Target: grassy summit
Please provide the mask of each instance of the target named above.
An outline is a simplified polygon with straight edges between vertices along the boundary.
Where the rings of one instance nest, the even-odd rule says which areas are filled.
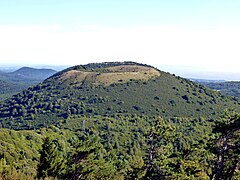
[[[65,84],[72,84],[76,86],[80,86],[84,84],[86,82],[90,82],[94,85],[99,85],[108,86],[112,84],[117,84],[121,83],[122,84],[127,82],[131,80],[142,80],[146,81],[152,78],[154,78],[160,76],[160,72],[153,68],[141,66],[133,65],[123,65],[119,66],[112,67],[97,69],[96,71],[78,70],[71,70],[64,73],[59,76],[57,80]]]

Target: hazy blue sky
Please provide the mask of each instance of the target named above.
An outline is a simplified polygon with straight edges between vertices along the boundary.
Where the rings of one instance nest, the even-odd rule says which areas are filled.
[[[114,61],[121,61],[128,60],[141,62],[157,66],[166,66],[185,67],[189,70],[222,71],[231,72],[239,72],[240,66],[240,0],[0,0],[0,64],[45,64],[70,65],[83,64],[91,62]]]

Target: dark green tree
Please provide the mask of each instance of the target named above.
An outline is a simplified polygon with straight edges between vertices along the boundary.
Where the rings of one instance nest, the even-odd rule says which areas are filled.
[[[157,118],[155,121],[154,125],[152,127],[149,131],[148,136],[148,143],[149,149],[147,162],[146,169],[146,173],[144,179],[165,179],[168,174],[169,174],[171,170],[170,170],[168,165],[171,161],[170,155],[172,154],[174,137],[175,139],[175,136],[176,138],[175,127],[161,118]]]
[[[79,139],[74,141],[72,154],[68,162],[68,167],[69,167],[67,175],[66,173],[66,178],[75,179],[113,179],[116,174],[117,173],[113,163],[109,158],[101,143],[100,144],[99,139],[97,136],[93,135],[84,135],[81,137],[79,137]]]
[[[142,179],[145,173],[144,164],[143,156],[141,155],[144,153],[139,150],[137,150],[137,152],[129,159],[129,163],[128,164],[126,176],[123,178],[128,180],[137,179]]]
[[[210,177],[212,179],[214,178],[218,180],[228,180],[233,179],[234,176],[238,176],[239,179],[240,177],[239,171],[240,167],[240,140],[239,142],[240,134],[240,114],[239,114],[235,112],[230,112],[226,111],[221,120],[216,121],[214,127],[213,126],[213,131],[216,135],[213,148],[211,149],[215,156],[216,157],[214,162],[212,174]]]
[[[42,146],[42,149],[40,153],[40,162],[37,169],[37,176],[38,178],[53,177],[61,177],[62,174],[64,169],[64,162],[60,155],[58,151],[57,146],[54,142],[52,138],[48,137],[46,137]]]

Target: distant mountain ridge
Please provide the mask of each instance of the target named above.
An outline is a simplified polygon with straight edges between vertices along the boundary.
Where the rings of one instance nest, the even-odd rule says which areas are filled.
[[[15,93],[17,93],[25,89],[30,86],[35,85],[41,82],[52,75],[56,73],[57,71],[50,69],[39,69],[28,67],[24,67],[12,72],[6,72],[0,71],[0,81],[2,89],[1,87],[0,91],[0,100]]]
[[[26,80],[30,80],[37,81],[37,80],[41,81],[49,77],[55,73],[57,72],[57,71],[50,69],[39,69],[28,67],[23,67],[13,72],[7,74],[10,80],[17,81],[19,81],[19,79]]]
[[[217,83],[226,82],[226,80],[217,80],[205,79],[201,79],[189,78],[189,80],[200,83],[204,82],[202,83]]]
[[[229,96],[231,96],[240,97],[240,81],[227,81],[223,82],[199,82],[203,85],[212,89],[220,91],[220,92]]]

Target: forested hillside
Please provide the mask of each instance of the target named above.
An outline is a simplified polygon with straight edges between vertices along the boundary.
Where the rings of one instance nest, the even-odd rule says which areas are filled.
[[[211,119],[220,115],[226,108],[239,110],[240,99],[225,96],[217,92],[185,79],[158,70],[148,66],[129,62],[127,63],[114,63],[92,64],[81,66],[76,66],[56,74],[43,82],[10,98],[0,105],[1,126],[6,128],[23,129],[30,129],[44,127],[51,124],[57,124],[71,116],[75,116],[79,117],[100,115],[103,116],[110,116],[118,114],[134,114],[139,115],[171,117],[202,117]]]
[[[236,179],[240,178],[239,166],[240,152],[239,140],[240,130],[240,100],[236,97],[229,97],[191,81],[159,70],[151,66],[130,62],[114,62],[112,63],[97,63],[75,66],[55,74],[39,84],[21,92],[0,103],[0,178],[5,179],[38,179],[50,177],[60,179]]]
[[[162,118],[151,119],[147,117],[129,116],[123,116],[108,118],[104,117],[84,118],[69,118],[67,122],[61,126],[55,127],[43,128],[39,130],[18,131],[3,129],[0,130],[1,151],[0,155],[1,159],[0,174],[3,179],[32,179],[50,177],[56,177],[60,179],[171,179],[228,179],[232,177],[239,180],[239,131],[240,115],[235,113],[226,113],[222,119],[218,119],[215,123],[209,122],[203,119],[172,119],[166,120]],[[223,155],[221,150],[224,150]]]

